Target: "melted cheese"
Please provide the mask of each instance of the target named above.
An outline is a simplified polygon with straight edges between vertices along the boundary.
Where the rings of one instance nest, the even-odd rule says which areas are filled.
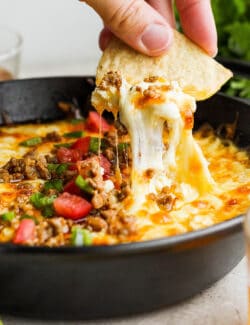
[[[112,98],[109,103],[116,103],[115,110],[119,107],[119,116],[121,121],[126,127],[129,133],[131,141],[132,157],[132,173],[131,177],[133,194],[133,203],[132,211],[141,209],[147,200],[147,195],[151,193],[157,194],[165,187],[169,187],[174,186],[178,188],[177,191],[182,193],[184,200],[195,199],[198,195],[211,189],[214,183],[209,171],[207,162],[204,157],[200,148],[193,138],[192,131],[192,124],[186,122],[192,120],[196,107],[194,98],[182,92],[177,83],[169,83],[160,77],[157,81],[151,82],[143,82],[135,86],[132,86],[123,81],[119,92],[116,96],[120,100],[114,100],[114,87],[110,87],[109,91],[95,90],[93,97],[93,102],[95,106],[100,108],[100,101],[102,108],[113,110],[107,104],[108,97]],[[164,144],[164,138],[163,133],[166,123],[168,132],[167,139],[167,145]],[[153,170],[153,177],[145,177],[145,173],[149,170]]]
[[[163,209],[159,210],[153,198],[148,200],[144,205],[136,214],[136,224],[138,228],[137,233],[132,236],[124,237],[122,240],[114,235],[108,235],[101,232],[94,234],[94,243],[95,245],[147,240],[184,233],[189,231],[201,229],[234,217],[245,212],[250,205],[250,164],[249,155],[246,151],[238,149],[230,140],[226,143],[214,135],[213,131],[205,132],[206,137],[201,130],[194,134],[195,142],[201,150],[204,158],[209,166],[209,170],[216,186],[212,186],[210,190],[203,193],[198,193],[194,184],[184,182],[179,185],[179,189],[175,190],[177,197],[174,207],[170,212]],[[0,133],[0,137],[1,165],[3,165],[12,157],[18,158],[23,154],[23,150],[29,150],[28,148],[24,148],[19,145],[20,141],[49,132],[56,130],[61,134],[72,131],[72,125],[66,122],[60,122],[58,121],[50,124],[32,125],[25,125],[1,128]],[[16,188],[16,184],[0,183],[0,213],[5,213],[14,205],[19,206],[20,204],[17,198],[20,194]],[[154,189],[159,192],[166,180],[165,174],[161,179],[160,175],[157,180],[150,178],[148,187],[150,192]],[[29,203],[25,208],[26,213],[33,215],[39,218],[40,211],[33,209]],[[42,180],[26,180],[25,183],[30,182],[38,192]],[[48,153],[51,149],[51,144],[46,143],[41,146],[41,152]],[[106,183],[107,187],[107,191],[112,187],[112,183]],[[177,151],[177,157],[179,157],[178,149]],[[177,166],[180,164],[177,159]],[[148,179],[145,175],[144,179]],[[162,143],[165,143],[164,138]]]

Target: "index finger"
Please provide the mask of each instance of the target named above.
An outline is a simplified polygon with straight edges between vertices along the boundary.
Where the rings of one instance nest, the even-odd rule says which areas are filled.
[[[217,52],[217,35],[216,28],[212,11],[210,1],[208,0],[176,0],[176,5],[180,15],[181,24],[185,34],[197,44],[205,50],[210,56],[215,56]]]

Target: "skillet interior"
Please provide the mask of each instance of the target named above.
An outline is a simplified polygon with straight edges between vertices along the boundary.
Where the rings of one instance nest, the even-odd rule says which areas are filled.
[[[70,248],[33,248],[10,245],[0,245],[0,279],[1,295],[0,310],[12,312],[39,315],[51,318],[92,318],[146,311],[181,300],[200,291],[227,273],[243,256],[243,247],[241,230],[242,216],[209,228],[183,235],[159,240],[108,247]],[[0,123],[4,124],[7,115],[13,122],[44,121],[62,118],[63,114],[56,108],[59,101],[73,101],[86,111],[89,107],[89,96],[94,86],[93,79],[88,77],[50,78],[15,81],[0,83]],[[242,101],[233,99],[219,93],[209,100],[199,103],[196,115],[196,126],[208,122],[216,127],[223,123],[231,123],[238,119],[236,137],[237,144],[244,147],[250,144],[250,114],[249,105]],[[30,291],[23,297],[25,285],[32,285]],[[139,288],[132,298],[131,294],[132,288]],[[145,301],[145,293],[150,291],[150,299]],[[74,303],[76,296],[80,302]],[[111,286],[117,290],[110,290]]]

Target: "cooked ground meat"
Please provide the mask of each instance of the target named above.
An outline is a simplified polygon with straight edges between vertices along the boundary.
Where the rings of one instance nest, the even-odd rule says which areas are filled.
[[[7,183],[10,182],[10,175],[8,171],[8,170],[1,168],[0,171],[0,181],[3,182]]]
[[[102,208],[105,204],[105,195],[101,194],[103,193],[98,193],[98,191],[95,191],[95,192],[92,198],[91,202],[94,208],[94,209],[98,209]]]
[[[4,180],[4,182],[19,181],[24,180],[22,179],[33,180],[39,178],[47,180],[51,177],[50,173],[47,168],[47,164],[46,159],[42,156],[38,156],[37,158],[33,157],[33,153],[30,155],[26,155],[25,158],[17,159],[12,157],[0,170],[0,178]]]
[[[95,189],[102,190],[104,185],[103,179],[100,166],[100,162],[98,156],[94,156],[80,162],[79,167],[78,165],[80,175],[92,185]]]
[[[99,86],[100,89],[103,90],[107,90],[110,86],[114,86],[119,90],[122,84],[122,80],[120,74],[118,72],[114,72],[110,71],[111,72],[106,73],[101,82]]]
[[[37,233],[35,245],[58,246],[67,244],[64,234],[67,234],[70,230],[73,224],[74,223],[70,220],[62,218],[50,218],[52,219],[47,219],[40,222],[39,223],[36,227],[36,235]]]
[[[43,142],[59,142],[63,139],[62,138],[57,132],[53,131],[48,133],[47,133],[45,137],[43,137]]]
[[[116,153],[113,147],[109,147],[105,149],[103,153],[104,153],[105,157],[110,161],[112,161],[110,162],[114,161],[116,157]]]
[[[61,160],[57,158],[58,148],[52,145],[47,146],[43,143],[62,141],[62,137],[56,132],[49,132],[42,139],[41,149],[38,145],[28,148],[22,158],[11,158],[0,170],[0,181],[17,183],[10,186],[16,193],[12,203],[8,205],[9,212],[15,216],[9,221],[0,218],[0,235],[5,228],[11,227],[13,240],[20,226],[23,219],[33,219],[35,230],[34,238],[27,239],[24,243],[28,245],[51,246],[74,245],[74,226],[81,227],[93,232],[102,232],[108,235],[117,236],[126,241],[126,237],[132,234],[137,230],[132,216],[126,217],[121,210],[121,202],[130,192],[127,181],[129,177],[129,169],[128,162],[131,149],[127,147],[128,138],[126,128],[117,121],[116,125],[118,130],[111,129],[101,140],[101,157],[94,151],[90,150],[78,160],[63,166]],[[91,210],[78,219],[74,219],[74,211],[69,216],[61,217],[54,203],[64,191],[66,184],[70,185],[68,189],[73,201],[76,195],[79,199],[84,199],[92,205]],[[82,185],[74,181],[79,174],[94,189],[87,192],[78,188]],[[107,82],[112,81],[119,88],[119,80],[109,76]],[[49,183],[41,182],[31,182],[38,179],[53,180]],[[49,148],[50,152],[42,153]],[[118,138],[121,143],[118,147]],[[118,162],[120,169],[116,167]]]
[[[91,217],[87,217],[85,221],[85,227],[91,231],[99,232],[100,231],[107,231],[108,227],[108,225],[106,221],[102,218],[98,216],[89,216]]]
[[[117,140],[116,133],[114,132],[109,132],[107,136],[106,137],[106,141],[108,141],[109,148],[110,147],[116,148]]]
[[[114,124],[117,130],[119,136],[125,135],[129,133],[128,132],[125,126],[124,126],[117,118]]]
[[[51,175],[47,167],[47,162],[44,156],[39,156],[36,162],[36,168],[41,178],[47,180],[51,178]]]
[[[167,211],[171,211],[173,208],[176,201],[176,197],[174,197],[171,193],[170,189],[168,187],[164,187],[161,192],[157,195],[152,193],[150,194],[149,195],[150,199],[156,201],[159,207],[162,208]]]
[[[146,98],[155,99],[157,99],[161,97],[161,93],[159,91],[156,86],[149,86],[147,90],[146,88],[143,92],[143,96]]]
[[[123,211],[119,211],[119,212],[115,214],[112,210],[106,212],[108,227],[108,233],[112,235],[116,235],[120,237],[127,237],[127,236],[135,234],[137,229],[135,221],[135,217],[126,215]]]
[[[23,195],[30,196],[33,192],[34,188],[32,184],[29,183],[25,183],[21,182],[22,183],[18,183],[16,186],[17,192],[18,190],[18,195]]]
[[[56,155],[45,155],[45,160],[46,158],[47,163],[54,164],[56,164],[58,162],[57,159]]]
[[[119,190],[118,196],[118,200],[121,201],[123,200],[130,194],[131,190],[128,184],[129,183],[123,182],[121,185],[120,192]]]

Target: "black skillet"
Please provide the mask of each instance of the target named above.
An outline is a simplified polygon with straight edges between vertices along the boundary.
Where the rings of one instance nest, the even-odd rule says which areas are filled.
[[[71,247],[53,248],[23,247],[6,244],[0,245],[0,312],[52,319],[85,319],[116,316],[148,311],[175,303],[191,296],[210,286],[227,273],[240,261],[244,254],[242,230],[242,216],[238,216],[233,219],[205,229],[173,237],[139,243],[127,244],[108,247],[97,247],[75,248]],[[89,107],[88,100],[94,84],[92,78],[85,77],[53,78],[13,81],[0,83],[0,125],[10,118],[13,122],[40,121],[62,118],[64,114],[56,108],[59,101],[72,101],[80,107],[84,113]],[[196,126],[208,121],[215,127],[226,122],[232,123],[237,118],[237,130],[236,135],[237,143],[244,147],[250,144],[250,107],[247,103],[218,94],[208,100],[199,103],[196,115]]]

